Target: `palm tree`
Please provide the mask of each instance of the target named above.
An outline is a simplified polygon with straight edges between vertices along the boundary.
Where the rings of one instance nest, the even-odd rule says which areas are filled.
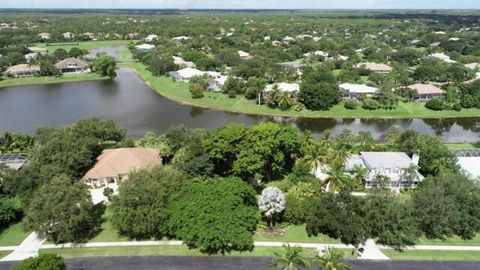
[[[285,250],[285,254],[281,254],[274,252],[274,256],[271,266],[274,270],[279,268],[283,270],[297,270],[301,267],[310,268],[310,264],[308,260],[304,257],[302,248],[296,246],[292,247],[288,244],[283,246]]]
[[[289,109],[293,104],[293,99],[291,98],[289,93],[285,92],[284,92],[277,96],[277,103],[279,108],[284,111]]]
[[[308,145],[307,152],[305,156],[304,157],[304,161],[306,165],[310,168],[312,173],[314,173],[321,169],[325,168],[326,165],[328,160],[327,155],[327,150],[326,150],[324,145],[320,143],[313,142],[311,145]]]
[[[320,266],[322,270],[348,270],[352,268],[349,264],[342,262],[344,256],[343,252],[337,249],[331,248],[327,248],[322,256],[317,255],[314,261],[313,262],[314,264]]]
[[[330,163],[336,163],[345,164],[347,160],[351,155],[348,151],[347,149],[333,149],[333,150],[329,152],[329,159]]]
[[[338,162],[334,162],[330,167],[327,172],[327,178],[325,179],[323,184],[327,192],[335,192],[348,185],[348,181],[350,180],[350,177],[344,173],[344,164]]]
[[[419,180],[419,176],[417,172],[417,171],[419,168],[417,165],[413,164],[411,164],[404,172],[402,176],[402,177],[408,181],[410,187],[411,186],[412,186],[415,181],[418,180]]]
[[[354,165],[353,170],[355,181],[358,183],[362,183],[365,178],[366,177],[368,173],[368,169],[365,167],[357,165]]]

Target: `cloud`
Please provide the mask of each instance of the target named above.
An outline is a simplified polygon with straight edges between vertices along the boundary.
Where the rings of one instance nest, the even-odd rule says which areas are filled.
[[[418,9],[422,8],[427,9],[476,9],[480,8],[480,0],[371,0],[235,0],[129,0],[84,0],[80,1],[62,0],[0,0],[0,8],[122,8],[145,9],[179,8],[184,9],[198,9],[202,8],[217,9]]]

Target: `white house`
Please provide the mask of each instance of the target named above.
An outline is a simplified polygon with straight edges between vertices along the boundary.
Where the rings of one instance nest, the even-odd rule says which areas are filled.
[[[358,63],[356,66],[356,68],[364,68],[373,72],[381,74],[386,74],[392,71],[392,67],[389,66],[389,65],[378,63],[368,62],[364,62],[362,63]]]
[[[294,94],[298,93],[300,90],[300,85],[297,83],[288,83],[283,82],[279,83],[266,85],[265,90],[263,91],[267,92],[267,93],[272,91],[275,86],[276,85],[280,91],[289,93]]]
[[[344,91],[344,98],[360,98],[372,96],[380,89],[377,88],[368,86],[364,84],[358,84],[344,83],[339,85],[340,89]]]
[[[432,54],[428,57],[432,57],[443,61],[447,63],[456,63],[456,61],[452,60],[449,56],[443,53],[435,53],[433,54]]]
[[[154,41],[158,40],[158,36],[154,34],[149,34],[151,35],[148,35],[145,39],[146,42],[150,42],[150,43]]]
[[[326,58],[330,55],[326,52],[322,51],[314,51],[316,52],[311,52],[303,54],[303,56],[307,58],[309,57],[320,56]]]
[[[135,46],[135,48],[141,51],[148,51],[156,47],[154,46],[156,45],[148,44],[143,44]]]
[[[186,61],[182,58],[181,57],[173,56],[173,60],[175,65],[186,68],[187,67],[194,68],[195,66],[194,62],[190,61]]]
[[[458,159],[458,164],[467,175],[474,178],[479,179],[480,179],[480,149],[459,149],[453,151],[456,155]]]
[[[242,60],[247,60],[252,58],[250,54],[247,52],[240,50],[237,52],[239,56]]]
[[[191,38],[192,37],[184,36],[176,36],[178,37],[174,37],[173,40],[178,42],[186,40],[190,40]]]
[[[180,70],[174,71],[173,71],[169,73],[171,77],[175,79],[175,81],[178,81],[187,82],[193,77],[198,76],[207,75],[212,78],[218,78],[222,75],[218,72],[212,71],[203,71],[193,68],[188,67]]]
[[[346,172],[353,175],[355,167],[358,166],[367,169],[368,173],[364,176],[365,186],[367,189],[378,188],[388,188],[397,192],[401,188],[415,188],[424,178],[418,171],[419,155],[414,155],[411,159],[406,153],[400,152],[361,152],[360,155],[353,155],[348,158],[345,167]]]

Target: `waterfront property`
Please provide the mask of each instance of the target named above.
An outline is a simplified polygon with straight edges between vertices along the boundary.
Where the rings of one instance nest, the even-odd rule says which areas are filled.
[[[87,62],[81,59],[77,58],[67,58],[65,59],[60,61],[55,64],[55,66],[62,74],[69,73],[77,73],[88,72],[90,71],[89,66]]]
[[[20,64],[10,67],[6,72],[6,74],[12,77],[18,78],[25,77],[32,77],[40,73],[40,69],[39,66],[26,64]]]
[[[147,51],[151,50],[155,48],[155,45],[149,44],[143,44],[135,46],[135,48],[141,51]]]
[[[222,75],[218,72],[210,71],[203,71],[193,68],[188,67],[183,69],[175,71],[170,72],[169,75],[176,81],[188,82],[192,77],[206,75],[213,78],[220,78],[221,76]]]
[[[279,83],[266,85],[265,89],[264,91],[268,93],[269,92],[274,91],[272,90],[276,87],[282,92],[290,93],[295,95],[299,93],[300,89],[300,85],[297,83],[288,83],[283,82]]]
[[[466,174],[474,178],[479,178],[480,180],[480,149],[455,149],[457,150],[453,150],[453,151],[456,155],[458,159],[458,163],[459,165]]]
[[[414,155],[411,159],[406,153],[400,152],[362,152],[358,155],[353,155],[347,159],[345,166],[346,173],[354,174],[355,168],[358,167],[366,168],[368,172],[364,177],[364,181],[366,189],[379,188],[388,188],[394,191],[399,191],[400,188],[415,188],[424,178],[418,171],[419,155]]]
[[[28,156],[25,154],[19,153],[17,154],[0,154],[0,164],[3,164],[9,168],[14,170],[17,171],[21,169],[28,161]]]
[[[161,165],[162,161],[159,149],[147,148],[120,148],[118,149],[109,149],[103,150],[101,154],[97,159],[96,164],[87,172],[83,178],[84,182],[89,186],[93,188],[103,187],[109,184],[113,184],[117,185],[128,176],[129,173],[135,170],[157,165]]]
[[[407,87],[417,92],[418,98],[416,99],[423,101],[442,96],[444,92],[443,90],[431,84],[414,84]]]
[[[366,97],[370,97],[374,95],[379,89],[377,88],[368,86],[364,84],[358,84],[344,83],[339,85],[340,89],[344,91],[344,93],[343,97],[346,98],[355,98],[360,99]]]

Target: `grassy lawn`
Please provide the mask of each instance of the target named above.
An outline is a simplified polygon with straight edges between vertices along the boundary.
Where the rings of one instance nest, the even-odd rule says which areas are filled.
[[[393,250],[387,249],[383,249],[382,252],[387,256],[393,260],[436,260],[440,261],[444,260],[480,260],[480,251],[448,251],[426,250],[406,250],[401,252]]]
[[[119,256],[128,255],[132,256],[139,255],[145,256],[150,255],[161,255],[184,256],[208,256],[195,249],[190,249],[186,246],[131,246],[127,247],[109,247],[81,248],[47,249],[43,249],[38,253],[54,253],[60,255],[65,258],[100,256]],[[270,257],[274,255],[274,252],[282,252],[284,248],[278,247],[257,247],[251,252],[233,252],[227,255],[234,256],[265,256]],[[307,257],[315,257],[315,249],[304,249]],[[346,250],[344,255],[349,255],[351,250]]]
[[[457,236],[451,237],[443,241],[441,240],[430,240],[425,238],[421,238],[417,241],[416,245],[449,245],[454,246],[458,245],[465,246],[480,246],[480,234],[477,234],[473,239],[469,240],[464,240]]]
[[[327,111],[312,111],[306,110],[301,112],[297,112],[293,110],[285,111],[270,108],[266,106],[257,106],[253,100],[248,100],[241,96],[234,98],[230,98],[224,94],[208,92],[204,93],[204,97],[200,99],[193,99],[188,89],[188,84],[181,82],[174,82],[168,77],[155,77],[146,68],[142,63],[131,63],[127,66],[134,68],[142,79],[144,80],[160,94],[172,100],[183,103],[226,111],[236,112],[250,114],[285,116],[298,117],[304,117],[329,118],[334,117],[357,118],[430,118],[463,117],[476,117],[480,116],[480,109],[465,109],[459,112],[455,111],[432,111],[425,108],[423,103],[418,102],[410,103],[405,103],[401,102],[395,110],[379,110],[371,111],[360,108],[353,110],[348,110],[343,107],[343,104],[336,105]]]
[[[112,222],[111,224],[110,218],[112,214],[110,210],[107,208],[103,216],[101,217],[105,220],[104,221],[101,226],[101,231],[97,236],[90,240],[90,242],[111,242],[128,241],[128,239],[124,237],[119,236],[117,232],[113,227]]]
[[[284,235],[280,236],[264,236],[258,229],[254,237],[254,241],[277,242],[291,243],[295,242],[300,243],[329,243],[327,244],[341,243],[340,241],[331,238],[325,235],[320,235],[316,237],[309,237],[306,232],[305,225],[291,225],[286,227],[287,231]]]
[[[5,87],[17,86],[24,85],[47,84],[70,82],[82,81],[97,80],[105,79],[104,78],[95,73],[84,73],[80,74],[70,74],[59,77],[37,77],[15,78],[10,78],[4,77],[4,79],[0,81],[0,88]]]
[[[476,143],[456,143],[458,144],[452,143],[446,143],[448,144],[444,144],[450,149],[469,149],[480,148],[480,144]]]
[[[6,256],[12,252],[10,251],[0,251],[0,259]]]
[[[18,224],[13,224],[8,227],[4,229],[0,232],[0,246],[15,246],[20,244],[30,233],[30,232],[25,231],[22,227],[20,223],[16,223]]]
[[[79,42],[78,45],[67,45],[53,46],[49,46],[48,47],[46,43],[38,43],[34,46],[43,49],[47,49],[47,50],[52,52],[59,48],[62,48],[68,51],[73,47],[77,47],[83,50],[87,50],[89,51],[95,48],[99,47],[110,46],[127,45],[131,42],[136,42],[132,40],[107,40],[103,41],[91,41]]]
[[[130,50],[129,49],[125,49],[121,51],[120,50],[119,54],[123,62],[124,61],[134,61],[133,56]]]

